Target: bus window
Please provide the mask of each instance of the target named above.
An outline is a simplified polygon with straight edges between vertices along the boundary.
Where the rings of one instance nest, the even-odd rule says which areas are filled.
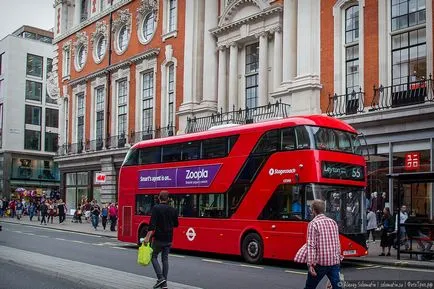
[[[139,150],[139,164],[143,165],[145,164],[149,164],[160,163],[161,161],[161,148],[159,147],[150,147],[148,148],[143,148]]]
[[[279,130],[273,130],[264,134],[260,139],[253,152],[253,154],[262,154],[267,153],[274,152],[278,150],[280,141],[279,136]]]
[[[301,210],[302,206],[299,188],[298,186],[290,185],[285,184],[278,186],[260,215],[258,219],[267,220],[301,220]]]
[[[228,201],[229,211],[228,216],[231,216],[236,210],[247,192],[249,190],[250,186],[249,184],[234,184],[230,189],[228,193]]]
[[[281,140],[282,146],[282,150],[294,150],[295,148],[296,141],[294,128],[284,128],[286,129],[282,129],[282,142]]]
[[[200,145],[201,145],[200,141],[195,141],[197,142],[187,142],[182,144],[182,152],[181,159],[184,160],[195,160],[200,158]]]
[[[304,126],[299,126],[295,128],[295,129],[297,144],[297,149],[308,149],[311,147],[310,142],[309,132],[308,132],[306,127]]]
[[[228,153],[231,151],[236,142],[238,138],[238,135],[234,135],[236,136],[232,136],[228,137],[229,144]]]
[[[225,157],[227,153],[226,151],[227,149],[227,138],[215,138],[213,139],[208,139],[203,141],[202,144],[202,158],[206,159],[209,158],[214,158]]]
[[[354,153],[359,154],[360,148],[360,142],[356,142],[357,138],[355,134],[333,129],[320,127],[312,127],[315,144],[316,149],[322,150],[341,151],[339,152]]]
[[[180,144],[177,144],[173,145],[163,146],[162,153],[162,161],[165,162],[176,162],[181,160],[181,152],[182,152]]]
[[[225,194],[200,194],[199,197],[199,215],[200,217],[217,218],[225,218],[226,216],[225,201]]]
[[[170,202],[169,204],[174,207],[177,211],[179,216],[182,217],[196,217],[198,216],[197,207],[197,195],[193,194],[172,194],[174,195],[170,195]]]
[[[158,195],[143,195],[139,194],[137,195],[136,196],[136,209],[135,211],[136,215],[146,215],[150,217],[153,206],[157,203],[156,196],[158,199]]]
[[[263,164],[268,157],[267,155],[264,155],[260,156],[250,156],[244,166],[240,172],[238,177],[237,182],[246,183],[250,183],[262,167]]]
[[[136,149],[134,148],[129,150],[122,165],[125,166],[131,166],[138,165],[139,160],[138,155],[139,157],[139,151]]]

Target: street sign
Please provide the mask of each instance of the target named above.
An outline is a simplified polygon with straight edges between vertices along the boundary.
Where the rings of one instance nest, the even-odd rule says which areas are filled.
[[[97,184],[101,184],[106,182],[106,175],[102,173],[96,173],[95,182]]]
[[[405,167],[404,165],[405,170],[410,171],[412,171],[419,170],[420,166],[420,152],[412,152],[410,153],[406,153],[405,158]]]

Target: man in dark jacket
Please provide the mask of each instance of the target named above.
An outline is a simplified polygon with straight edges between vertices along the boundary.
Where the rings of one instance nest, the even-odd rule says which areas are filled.
[[[169,195],[168,191],[161,191],[159,195],[159,204],[154,206],[152,209],[149,230],[144,240],[144,243],[148,243],[152,235],[154,238],[152,245],[153,250],[152,257],[152,263],[158,279],[153,288],[160,288],[167,289],[167,278],[169,266],[168,261],[168,257],[173,238],[173,228],[178,227],[178,214],[175,209],[167,204]],[[158,256],[161,251],[162,257],[163,272],[158,261]]]
[[[42,217],[41,222],[41,226],[42,224],[43,222],[46,226],[47,224],[46,217],[48,214],[48,205],[44,202],[40,205],[41,215]]]

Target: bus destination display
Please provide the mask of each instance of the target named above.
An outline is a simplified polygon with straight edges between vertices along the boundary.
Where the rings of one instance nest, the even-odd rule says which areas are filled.
[[[326,178],[335,179],[355,180],[359,181],[363,181],[365,177],[364,174],[364,170],[363,166],[354,165],[350,164],[333,162],[322,162],[322,177]]]

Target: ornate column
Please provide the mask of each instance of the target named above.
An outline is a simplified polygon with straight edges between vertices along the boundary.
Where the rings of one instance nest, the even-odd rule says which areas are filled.
[[[203,91],[202,95],[205,102],[211,102],[214,107],[217,100],[217,83],[215,80],[217,77],[217,58],[216,41],[213,35],[208,31],[218,26],[218,1],[212,0],[205,0],[205,4],[204,37],[204,49],[203,72],[207,76],[203,78]]]
[[[221,107],[224,113],[228,110],[227,105],[227,100],[226,102],[227,96],[227,70],[226,65],[227,59],[226,54],[227,54],[226,50],[227,50],[225,46],[220,46],[218,50],[219,50],[218,69],[218,101],[217,108],[219,111]]]
[[[277,27],[273,30],[274,32],[274,41],[273,62],[273,87],[274,89],[278,89],[281,84],[282,80],[282,34],[281,27]]]
[[[236,110],[238,107],[238,46],[236,42],[234,42],[230,44],[230,48],[229,71],[229,86],[228,111],[232,110],[235,105]]]
[[[297,0],[284,0],[283,25],[283,47],[285,47],[282,58],[283,66],[283,82],[291,82],[296,75],[297,63],[297,8]],[[302,35],[306,37],[305,33]]]
[[[268,104],[268,32],[263,32],[258,35],[259,37],[259,60],[258,93],[259,91],[258,105],[261,106]]]
[[[81,0],[75,0],[74,17],[74,27],[80,24],[81,14]]]

